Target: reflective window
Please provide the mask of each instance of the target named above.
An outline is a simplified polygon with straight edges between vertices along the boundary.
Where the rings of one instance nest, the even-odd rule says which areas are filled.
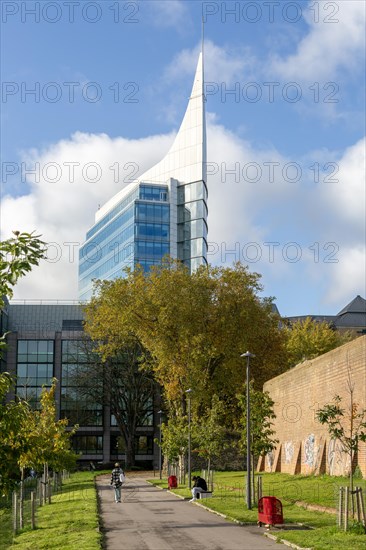
[[[178,187],[177,191],[178,195],[178,204],[188,203],[189,202],[198,200],[203,198],[207,203],[207,189],[203,181],[198,181],[200,182],[196,182]]]
[[[86,236],[86,240],[88,240],[100,229],[104,226],[115,216],[122,210],[135,200],[139,195],[139,189],[135,188],[132,192],[117,205],[97,223],[87,232]]]
[[[140,222],[136,224],[136,236],[145,238],[156,239],[169,240],[169,224],[164,224],[142,223]]]
[[[169,205],[156,204],[142,203],[136,203],[136,220],[139,221],[169,222],[170,213],[170,209]]]
[[[17,351],[17,370],[16,393],[18,397],[25,399],[36,409],[39,405],[41,392],[43,385],[50,387],[52,383],[52,379],[54,370],[54,340],[19,340]]]
[[[103,436],[87,435],[74,435],[72,443],[73,449],[78,453],[84,454],[103,455]]]
[[[110,223],[104,226],[104,228],[94,237],[92,242],[94,247],[100,244],[105,240],[110,240],[110,238],[116,230],[118,230],[127,223],[132,221],[134,216],[134,210],[133,205],[124,212],[119,215]],[[88,256],[87,248],[88,242],[81,247],[80,252],[80,260]],[[91,252],[88,253],[91,255]]]
[[[62,347],[61,397],[61,410],[60,414],[61,418],[68,418],[71,425],[76,424],[83,426],[103,426],[103,407],[101,403],[95,401],[96,389],[101,382],[96,378],[97,372],[96,366],[94,362],[90,368],[91,361],[98,361],[97,357],[90,348],[89,350],[85,341],[71,340],[62,340]]]
[[[135,443],[134,441],[135,451],[136,455],[153,455],[153,437],[150,435],[140,435],[135,437]],[[125,445],[124,438],[113,433],[110,438],[110,452],[112,460],[116,460],[122,457],[125,453]]]
[[[140,199],[146,200],[157,201],[168,201],[168,186],[148,185],[140,185]]]
[[[169,254],[170,248],[169,243],[149,241],[138,240],[136,243],[135,262],[140,264],[140,260],[148,258],[152,258],[156,259],[157,257],[161,259],[166,255]]]
[[[83,257],[80,262],[79,269],[79,276],[88,270],[102,259],[112,254],[116,261],[120,261],[120,255],[126,246],[126,241],[131,240],[134,234],[134,224],[132,223],[113,236],[104,244],[99,245],[93,241],[88,242],[85,246],[83,252]]]
[[[207,218],[208,214],[207,206],[203,200],[199,200],[182,205],[178,206],[178,222],[190,221],[190,220],[202,218]]]

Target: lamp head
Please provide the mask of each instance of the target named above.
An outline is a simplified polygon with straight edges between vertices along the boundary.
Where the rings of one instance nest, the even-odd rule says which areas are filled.
[[[242,353],[240,357],[247,357],[251,358],[256,356],[255,355],[251,353],[248,350],[247,352],[243,354]]]

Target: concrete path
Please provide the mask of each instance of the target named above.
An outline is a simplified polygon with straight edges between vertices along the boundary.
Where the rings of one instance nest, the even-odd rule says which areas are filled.
[[[193,503],[182,499],[166,491],[152,486],[140,477],[133,477],[130,473],[122,490],[122,503],[114,503],[114,490],[109,486],[110,476],[100,476],[97,481],[102,521],[107,550],[255,550],[278,549],[280,545],[262,535],[264,529],[253,526],[246,527],[231,523]]]

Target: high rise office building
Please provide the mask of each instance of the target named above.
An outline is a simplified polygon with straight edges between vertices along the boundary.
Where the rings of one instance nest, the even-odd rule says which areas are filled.
[[[97,211],[94,225],[87,233],[85,242],[80,249],[79,266],[79,296],[82,301],[91,298],[93,285],[92,279],[101,279],[110,280],[123,275],[123,269],[128,266],[132,268],[139,264],[147,272],[152,265],[160,264],[164,256],[169,255],[184,262],[192,272],[199,266],[207,263],[207,211],[206,136],[203,57],[202,52],[199,57],[192,90],[187,109],[178,133],[170,150],[162,160],[118,193]]]

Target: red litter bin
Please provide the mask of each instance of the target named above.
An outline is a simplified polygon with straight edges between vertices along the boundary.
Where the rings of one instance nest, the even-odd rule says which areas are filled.
[[[281,501],[274,497],[265,496],[260,499],[258,503],[258,525],[266,524],[272,526],[278,524],[283,524],[283,512],[282,505]]]
[[[177,478],[176,476],[172,475],[168,477],[168,487],[169,489],[176,488],[178,487]]]

